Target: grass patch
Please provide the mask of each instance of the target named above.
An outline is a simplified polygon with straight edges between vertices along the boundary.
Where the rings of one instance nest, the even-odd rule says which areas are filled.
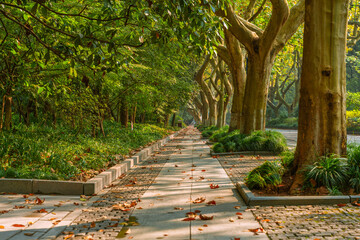
[[[27,178],[62,180],[86,180],[91,177],[122,161],[121,158],[116,158],[115,155],[128,155],[131,151],[154,141],[158,140],[171,133],[171,130],[148,124],[136,124],[133,131],[129,128],[122,128],[119,123],[113,122],[105,122],[106,137],[98,137],[94,138],[85,132],[79,132],[63,126],[59,126],[55,129],[45,126],[33,125],[29,127],[20,125],[15,127],[11,132],[5,131],[0,133],[0,177],[15,178]]]

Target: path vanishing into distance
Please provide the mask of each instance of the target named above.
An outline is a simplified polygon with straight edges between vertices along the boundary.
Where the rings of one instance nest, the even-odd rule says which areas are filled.
[[[95,196],[67,196],[6,194],[0,195],[0,240],[54,239],[58,240],[79,239],[85,240],[106,239],[150,239],[227,240],[252,239],[360,239],[360,230],[358,226],[360,218],[360,207],[351,205],[291,206],[261,206],[249,207],[245,205],[236,190],[234,183],[245,180],[247,173],[267,160],[274,160],[275,156],[256,156],[228,155],[215,158],[210,156],[210,148],[201,137],[200,132],[192,127],[181,130],[175,138],[145,160],[133,168]]]

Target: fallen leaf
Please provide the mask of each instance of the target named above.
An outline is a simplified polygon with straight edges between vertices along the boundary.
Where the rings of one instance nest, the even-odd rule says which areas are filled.
[[[256,220],[261,220],[263,218],[259,216],[258,217],[257,215]]]
[[[234,206],[235,209],[241,209],[241,206]]]
[[[23,234],[26,236],[32,236],[36,233],[34,232],[27,232]]]
[[[175,210],[183,210],[183,208],[179,207],[174,207]]]
[[[198,229],[199,231],[203,231],[203,228],[199,227]]]
[[[96,227],[96,223],[94,222],[93,221],[90,225],[90,228],[92,228]]]
[[[75,202],[73,204],[77,206],[80,204]]]
[[[141,207],[136,208],[140,210],[144,208]]]
[[[46,211],[46,210],[42,208],[43,209],[40,209],[33,212],[35,213],[48,213],[48,211]]]
[[[220,187],[218,186],[220,185],[210,184],[210,188],[212,189],[216,189]]]
[[[3,229],[6,228],[2,225],[0,225],[0,229]]]
[[[185,214],[187,215],[186,216],[189,218],[196,218],[197,214],[194,212],[189,212]]]
[[[193,211],[196,213],[200,213],[202,211],[198,210]]]
[[[240,240],[240,238],[234,238],[234,240]]]
[[[242,215],[242,213],[238,212],[237,211],[236,215]]]
[[[0,214],[4,214],[9,212],[9,210],[2,210],[1,212],[0,210]]]
[[[234,222],[234,219],[232,218],[229,219],[230,222]]]
[[[208,226],[207,224],[205,224],[201,226],[205,227],[209,227]]]
[[[21,209],[26,207],[24,206],[19,206],[15,205],[14,208],[15,209]]]
[[[208,216],[201,214],[199,215],[201,216],[199,216],[201,220],[212,220],[214,216]]]
[[[360,203],[359,205],[358,201],[355,201],[351,203],[355,206],[360,206]]]
[[[207,202],[207,204],[205,205],[211,206],[216,205],[216,201],[214,200]]]
[[[204,169],[200,171],[204,172],[207,170]]]
[[[337,204],[337,206],[342,207],[347,206],[347,204]]]
[[[178,165],[175,165],[175,167],[178,167]]]
[[[35,202],[36,205],[40,205],[44,203],[45,199],[45,198],[41,200],[40,198],[36,197]]]
[[[73,237],[75,235],[73,234],[69,234],[65,236],[64,235],[64,240],[67,240]]]
[[[58,218],[49,218],[51,219],[47,219],[50,221],[56,220]]]
[[[181,221],[191,221],[195,220],[195,218],[185,218]]]
[[[265,222],[270,222],[270,220],[268,219],[265,219],[261,221]]]
[[[11,226],[16,227],[25,227],[25,225],[21,224],[14,224]]]
[[[192,202],[195,204],[199,203],[203,203],[206,199],[203,197],[199,197],[201,198],[197,198]]]
[[[23,198],[28,198],[30,196],[28,195],[23,195]]]

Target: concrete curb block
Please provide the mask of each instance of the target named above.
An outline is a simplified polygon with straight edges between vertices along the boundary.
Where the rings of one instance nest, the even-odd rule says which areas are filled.
[[[308,205],[341,204],[345,203],[346,204],[356,200],[356,199],[360,199],[360,196],[276,196],[258,197],[253,194],[243,182],[239,182],[235,185],[238,191],[245,202],[249,206],[264,206],[287,205]]]
[[[156,142],[150,146],[143,149],[131,157],[101,173],[86,182],[74,181],[43,180],[35,179],[14,179],[6,178],[0,179],[0,192],[17,193],[21,193],[26,194],[26,193],[49,194],[76,195],[91,195],[96,194],[109,185],[120,176],[128,171],[133,167],[148,158],[153,152],[157,150],[179,134],[181,130]]]
[[[219,153],[215,153],[211,151],[211,156],[217,156],[234,155],[247,155],[254,156],[252,155],[269,156],[276,156],[278,155],[274,153],[269,151],[251,151],[233,152]]]

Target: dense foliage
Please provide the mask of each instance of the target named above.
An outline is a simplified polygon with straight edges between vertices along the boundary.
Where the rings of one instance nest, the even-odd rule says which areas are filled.
[[[122,128],[119,123],[106,121],[105,124],[107,138],[102,136],[95,138],[85,131],[80,132],[65,126],[59,126],[55,129],[49,126],[33,125],[29,127],[22,125],[14,127],[12,131],[0,133],[0,177],[17,178],[25,178],[75,180],[85,180],[121,161],[132,151],[140,147],[162,138],[166,135],[170,134],[171,130],[148,124],[136,124],[133,131],[129,128]]]

